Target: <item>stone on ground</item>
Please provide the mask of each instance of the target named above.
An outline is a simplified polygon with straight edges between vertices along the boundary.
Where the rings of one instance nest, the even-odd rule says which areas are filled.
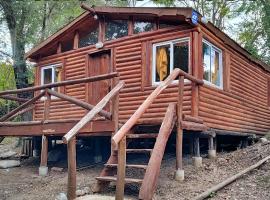
[[[0,167],[1,169],[5,169],[15,167],[20,166],[20,161],[14,160],[1,160],[0,163]]]
[[[16,152],[12,151],[8,151],[6,152],[0,153],[0,159],[6,159],[16,155]]]

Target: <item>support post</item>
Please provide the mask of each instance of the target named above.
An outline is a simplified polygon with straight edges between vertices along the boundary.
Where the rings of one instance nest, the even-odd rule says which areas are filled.
[[[208,157],[211,159],[215,159],[216,157],[216,150],[214,144],[214,137],[209,137],[208,140],[209,149],[208,150]]]
[[[118,160],[117,175],[116,192],[116,200],[123,200],[124,198],[125,179],[126,161],[126,137],[124,137],[120,142],[118,146]]]
[[[41,157],[40,165],[39,170],[39,175],[42,176],[46,176],[48,173],[47,161],[48,159],[48,139],[47,137],[43,135],[42,138],[42,142]]]
[[[68,183],[67,194],[68,200],[74,200],[76,197],[76,138],[74,137],[68,142],[67,146],[68,150]]]
[[[195,136],[194,152],[195,155],[193,159],[194,159],[194,166],[198,168],[202,166],[202,157],[200,155],[200,148],[199,137],[197,136]]]
[[[184,87],[184,76],[179,76],[178,95],[177,115],[177,126],[176,145],[176,168],[175,179],[179,181],[183,181],[184,179],[184,172],[182,164],[182,154],[183,146],[182,148],[183,138],[183,129],[181,125],[183,114],[183,105]]]

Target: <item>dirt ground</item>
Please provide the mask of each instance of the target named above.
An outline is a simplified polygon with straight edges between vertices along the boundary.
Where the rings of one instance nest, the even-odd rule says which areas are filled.
[[[195,169],[192,165],[192,159],[188,156],[184,158],[185,181],[181,183],[174,181],[175,156],[167,154],[163,161],[157,190],[154,198],[158,200],[163,199],[173,200],[178,199],[193,199],[194,197],[225,179],[237,173],[243,169],[255,163],[270,154],[270,144],[265,145],[258,143],[243,149],[228,153],[218,153],[218,158],[214,161],[204,158],[203,161],[203,167],[199,169]],[[67,178],[67,169],[65,168],[62,172],[50,171],[48,177],[38,177],[39,158],[23,159],[20,167],[8,169],[0,169],[0,200],[45,200],[50,199],[54,200],[59,193],[66,192]],[[258,169],[253,171],[215,194],[212,194],[211,199],[216,200],[232,199],[235,200],[247,200],[251,199],[264,200],[270,199],[270,163],[268,162]],[[77,174],[77,189],[89,188],[91,193],[91,188],[95,182],[95,178],[100,172],[104,165],[99,164],[94,167],[78,171]],[[12,148],[14,151],[15,140],[5,139],[0,146],[0,153]],[[138,186],[131,185],[126,188],[127,197],[136,199],[138,192]],[[109,195],[114,195],[114,184],[103,193]],[[50,163],[49,168],[54,167]]]

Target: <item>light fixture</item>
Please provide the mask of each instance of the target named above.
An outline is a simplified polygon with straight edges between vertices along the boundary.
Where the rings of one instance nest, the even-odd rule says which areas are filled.
[[[95,14],[94,17],[95,21],[96,20],[98,19],[98,15]]]
[[[98,49],[103,48],[103,46],[104,46],[102,42],[99,42],[95,44],[95,47]]]

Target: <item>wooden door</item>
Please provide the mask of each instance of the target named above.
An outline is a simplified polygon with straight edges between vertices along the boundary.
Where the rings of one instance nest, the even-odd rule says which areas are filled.
[[[93,76],[105,74],[109,73],[111,70],[111,55],[110,51],[106,50],[107,51],[102,51],[94,53],[89,55],[89,59],[88,66],[89,76]],[[89,103],[93,105],[95,105],[109,92],[110,80],[111,79],[107,80],[103,80],[95,82],[90,83],[88,88],[89,92],[88,91],[89,97]],[[108,110],[109,106],[107,105],[105,109],[106,110]]]

